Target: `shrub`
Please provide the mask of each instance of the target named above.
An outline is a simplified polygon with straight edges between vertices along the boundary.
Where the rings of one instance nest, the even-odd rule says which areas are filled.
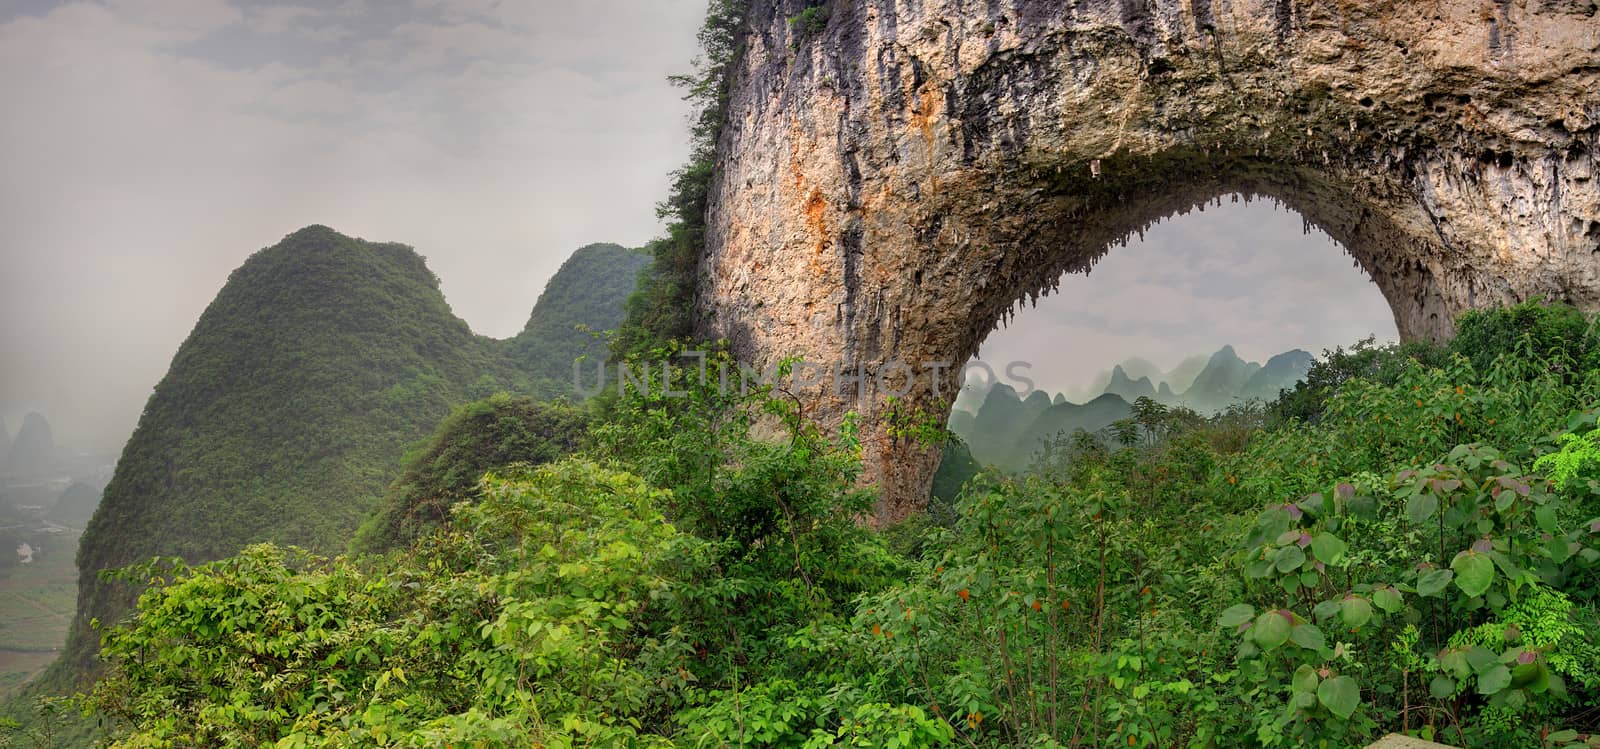
[[[536,465],[550,462],[574,451],[587,428],[587,415],[580,409],[566,405],[538,403],[528,398],[501,394],[460,407],[441,423],[424,445],[406,456],[401,474],[391,486],[377,512],[361,525],[350,547],[357,552],[379,552],[405,545],[444,523],[453,504],[477,498],[479,481],[488,471],[517,464]]]

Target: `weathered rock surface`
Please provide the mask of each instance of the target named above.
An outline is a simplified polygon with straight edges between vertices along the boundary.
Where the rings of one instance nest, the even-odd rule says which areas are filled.
[[[699,288],[706,333],[730,337],[739,355],[760,365],[784,355],[864,366],[871,375],[895,359],[911,364],[917,377],[904,404],[932,406],[935,380],[946,397],[954,393],[954,372],[917,369],[922,362],[964,362],[1012,306],[1053,289],[1062,272],[1086,272],[1101,255],[1155,221],[1232,194],[1281,200],[1338,240],[1379,285],[1407,337],[1445,337],[1459,311],[1542,295],[1600,307],[1600,9],[1590,0],[1419,0],[1375,2],[1264,0],[831,0],[825,29],[789,22],[807,6],[802,0],[754,0],[745,56],[733,84]],[[868,444],[869,473],[885,487],[879,519],[904,517],[924,497],[938,454],[880,430]],[[831,420],[854,408],[872,422],[886,410],[880,393],[840,392],[828,382],[806,394],[815,414]]]

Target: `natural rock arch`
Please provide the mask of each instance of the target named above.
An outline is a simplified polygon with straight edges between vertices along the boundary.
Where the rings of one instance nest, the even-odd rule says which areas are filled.
[[[1339,241],[1380,286],[1405,337],[1448,337],[1461,310],[1542,296],[1600,307],[1600,184],[1595,173],[1600,134],[1600,11],[1588,0],[1347,2],[1260,0],[829,0],[826,29],[790,22],[809,4],[795,0],[753,0],[742,62],[733,77],[698,286],[704,333],[729,338],[738,356],[759,366],[789,355],[880,370],[889,362],[963,362],[1014,303],[1052,289],[1063,271],[1085,271],[1102,253],[1153,222],[1231,191],[1278,198]],[[878,520],[901,518],[921,506],[938,455],[883,428],[884,398],[824,384],[801,394],[814,415],[833,421],[854,408],[866,417],[868,471],[885,492]],[[933,378],[924,369],[903,405],[932,406]],[[939,387],[953,393],[953,372],[945,371]]]

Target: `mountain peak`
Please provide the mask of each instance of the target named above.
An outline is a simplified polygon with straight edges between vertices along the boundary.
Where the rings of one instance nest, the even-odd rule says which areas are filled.
[[[1306,350],[1296,348],[1273,356],[1265,364],[1266,369],[1297,367],[1307,369],[1316,358]]]
[[[55,452],[54,436],[48,420],[41,413],[29,412],[25,417],[14,439],[9,446],[5,464],[7,472],[15,477],[34,478],[44,478],[50,474]]]
[[[329,240],[336,241],[348,238],[325,224],[311,224],[288,234],[284,237],[284,241],[304,242],[310,240]]]
[[[996,382],[990,388],[988,394],[989,399],[997,397],[1008,400],[1017,401],[1021,400],[1016,390],[1009,385],[1001,382]]]
[[[597,339],[594,332],[614,329],[622,324],[625,313],[625,301],[635,288],[639,272],[650,262],[647,254],[615,244],[597,243],[578,248],[562,265],[546,285],[533,308],[523,330],[510,342],[514,355],[525,368],[541,381],[535,394],[547,397],[560,394],[573,380],[574,362],[583,356],[593,360],[604,359],[607,349],[605,341]]]
[[[1130,402],[1140,397],[1154,397],[1156,393],[1156,388],[1148,376],[1141,376],[1136,379],[1132,378],[1120,364],[1113,368],[1111,379],[1103,392],[1117,395]]]

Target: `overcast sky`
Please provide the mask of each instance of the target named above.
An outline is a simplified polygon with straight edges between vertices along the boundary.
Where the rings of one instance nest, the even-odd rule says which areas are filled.
[[[686,106],[665,76],[688,70],[705,0],[357,0],[292,6],[231,0],[121,0],[67,3],[0,0],[0,372],[0,409],[14,429],[22,409],[45,409],[68,439],[101,422],[126,432],[203,308],[246,256],[302,226],[318,222],[366,239],[411,243],[427,258],[453,308],[480,333],[504,338],[519,330],[544,283],[573,249],[593,241],[642,244],[659,231],[653,205],[666,194],[669,173],[686,157]]]
[[[688,69],[704,0],[356,0],[290,6],[234,0],[0,0],[0,352],[0,412],[15,430],[23,410],[44,410],[64,441],[116,449],[127,436],[147,396],[207,303],[246,256],[307,224],[322,223],[354,236],[413,244],[428,260],[455,311],[481,333],[502,338],[519,330],[544,283],[572,249],[594,241],[641,245],[660,230],[653,209],[686,153],[686,107],[664,77]],[[1231,340],[1247,355],[1343,342],[1369,330],[1394,335],[1385,306],[1338,250],[1301,236],[1298,217],[1205,213],[1158,228],[1144,246],[1119,249],[1086,280],[1076,279],[984,349],[1058,352],[1039,366],[1072,380],[1135,352],[1164,365]],[[1020,343],[1018,335],[1050,337],[1051,347]]]

